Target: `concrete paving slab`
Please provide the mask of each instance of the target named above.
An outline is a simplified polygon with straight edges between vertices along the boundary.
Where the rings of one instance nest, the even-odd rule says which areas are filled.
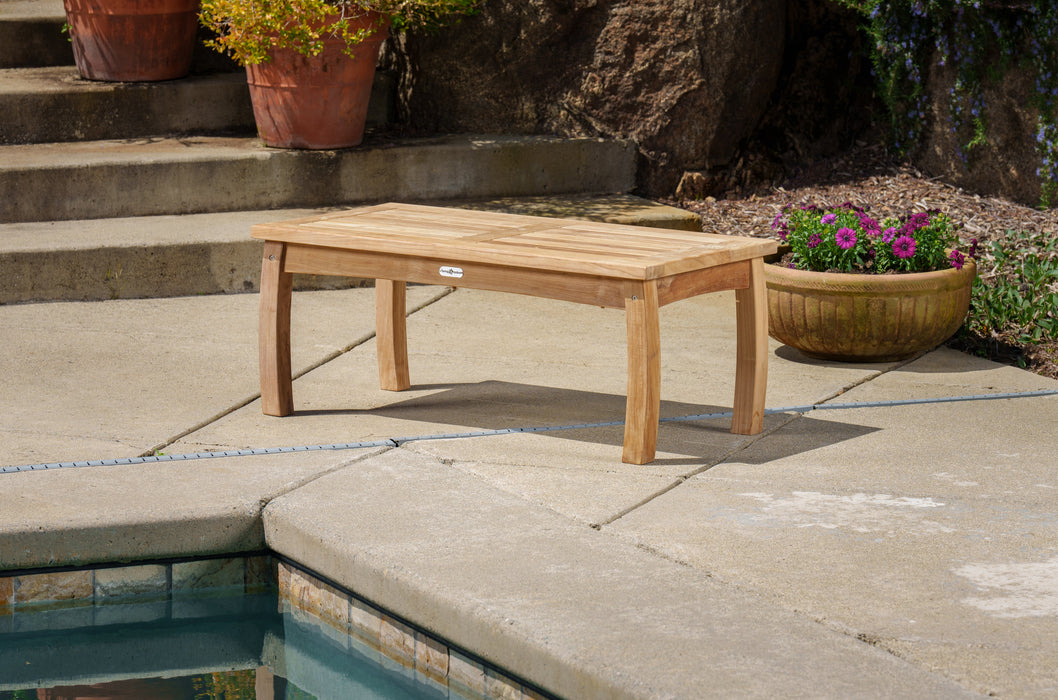
[[[768,416],[764,435],[750,439],[728,434],[725,419],[663,425],[660,461],[639,468],[619,463],[621,427],[414,442],[387,448],[0,474],[0,569],[242,551],[262,546],[266,503],[269,544],[321,573],[536,682],[578,696],[688,697],[714,687],[717,695],[810,695],[818,697],[944,697],[966,691],[1017,697],[1053,697],[1058,537],[1053,437],[1058,397],[869,407]],[[161,436],[186,435],[164,451],[316,444],[453,431],[622,419],[624,399],[624,321],[622,313],[516,296],[412,287],[413,300],[432,301],[409,317],[413,389],[395,395],[377,388],[371,289],[294,294],[294,365],[310,370],[295,382],[295,416],[263,417],[256,401],[256,295],[0,307],[0,333],[9,348],[0,360],[0,464],[140,454]],[[772,344],[768,406],[896,400],[1055,388],[1054,381],[943,349],[906,364],[846,365],[815,362]],[[663,412],[668,416],[729,409],[733,378],[733,299],[721,294],[669,306],[662,311]]]
[[[2,474],[0,518],[0,571],[207,555],[259,551],[265,548],[260,514],[265,503],[329,471],[375,453],[378,449],[343,452],[321,452],[147,464],[56,469]]]
[[[756,597],[717,583],[699,571],[671,562],[491,487],[432,458],[395,449],[323,477],[270,503],[264,514],[269,546],[445,638],[565,698],[683,697],[759,697],[775,695],[827,697],[971,697],[972,693],[872,646]]]
[[[441,368],[457,367],[494,372],[505,379],[484,395],[487,405],[472,406],[481,386],[470,383],[451,402],[465,405],[462,422],[485,429],[511,425],[564,425],[595,421],[623,421],[625,382],[624,314],[538,300],[480,295],[470,302],[464,297],[432,308],[418,320],[435,328],[456,328],[465,323],[453,312],[464,304],[474,304],[476,317],[501,319],[495,324],[473,333],[473,348],[431,345],[436,355],[413,360],[413,383],[418,363]],[[605,522],[627,508],[760,438],[731,435],[729,417],[700,421],[663,423],[659,432],[659,455],[653,464],[637,467],[616,461],[623,434],[622,427],[501,436],[448,442],[417,443],[412,447],[489,477],[493,482],[571,516],[594,523]],[[735,346],[733,294],[715,294],[664,307],[661,313],[663,418],[730,412],[733,391]],[[877,367],[854,366],[837,368],[797,365],[773,354],[769,370],[769,406],[814,403],[879,372]],[[554,477],[559,470],[578,482],[592,481],[591,500]],[[502,328],[520,327],[526,340],[505,338]],[[772,430],[789,418],[781,415],[766,418],[766,430]],[[617,474],[640,485],[613,488]],[[473,353],[473,364],[460,363],[457,354]],[[614,500],[599,497],[609,491]],[[487,349],[507,348],[493,354]]]
[[[1058,454],[1053,449],[1058,397],[1049,397],[817,411],[791,422],[739,455],[691,479],[610,525],[607,529],[725,581],[736,583],[925,667],[934,668],[971,689],[1004,697],[1052,697],[1058,688],[1058,629],[1054,623],[1058,613]],[[840,402],[880,401],[1058,388],[1058,382],[942,349],[849,391]]]
[[[257,295],[227,295],[193,298],[0,306],[0,335],[7,345],[0,359],[0,465],[126,457],[147,453],[253,399],[260,393],[257,365]],[[372,289],[294,294],[292,364],[299,372],[369,338],[374,332]],[[409,307],[431,302],[446,292],[443,288],[414,287],[409,292]]]
[[[174,448],[181,451],[252,446],[300,445],[624,421],[625,403],[625,326],[624,313],[543,299],[461,289],[410,317],[408,328],[412,389],[398,394],[378,389],[374,341],[370,342],[300,378],[294,385],[295,415],[279,419],[262,415],[256,403],[203,429]],[[414,443],[416,451],[435,455],[558,511],[590,523],[602,523],[759,438],[731,434],[729,417],[661,425],[658,459],[644,467],[620,463],[623,426],[614,426]],[[662,308],[662,416],[673,417],[729,412],[733,395],[735,344],[733,294],[714,294]],[[828,367],[819,363],[808,366],[772,356],[769,405],[816,403],[879,372],[876,366]],[[766,418],[768,431],[779,426],[790,417],[779,415]],[[269,435],[270,445],[253,445],[260,435]],[[586,488],[569,488],[570,480]]]

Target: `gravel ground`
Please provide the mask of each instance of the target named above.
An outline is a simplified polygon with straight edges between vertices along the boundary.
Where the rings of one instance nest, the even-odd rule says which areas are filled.
[[[785,204],[809,201],[822,205],[836,205],[848,201],[865,208],[877,219],[899,215],[914,210],[939,209],[962,224],[961,237],[968,245],[976,237],[980,249],[987,250],[989,242],[1002,239],[1012,230],[1046,234],[1051,238],[1058,236],[1058,208],[1041,210],[996,197],[981,196],[923,175],[910,165],[892,161],[881,147],[864,147],[856,152],[828,160],[794,176],[780,186],[751,193],[734,193],[723,199],[707,198],[700,201],[666,202],[701,215],[705,232],[768,237],[772,237],[771,222]],[[997,336],[974,343],[965,338],[949,341],[951,346],[991,357],[1000,361],[1014,362],[1041,374],[1058,378],[1058,343],[1052,342],[1035,346],[1013,345],[1010,338]],[[978,258],[979,276],[987,283],[996,272],[988,255]]]

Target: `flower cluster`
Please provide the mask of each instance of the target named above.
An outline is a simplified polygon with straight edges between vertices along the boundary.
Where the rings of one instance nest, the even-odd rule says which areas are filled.
[[[953,267],[961,269],[967,256],[958,249],[957,226],[949,216],[938,211],[920,212],[879,221],[871,217],[864,209],[846,203],[838,207],[822,208],[808,203],[798,206],[786,205],[773,221],[772,226],[782,240],[790,246],[792,254],[791,266],[804,270],[867,273],[906,272],[923,272]]]

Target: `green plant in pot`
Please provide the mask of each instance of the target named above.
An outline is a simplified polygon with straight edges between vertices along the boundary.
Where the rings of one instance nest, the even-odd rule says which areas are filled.
[[[199,21],[217,36],[206,44],[245,65],[258,132],[268,146],[319,149],[341,148],[358,145],[362,139],[379,50],[391,29],[436,29],[451,19],[477,11],[483,0],[276,0],[202,0]]]
[[[976,266],[972,255],[961,252],[957,225],[948,215],[935,211],[912,213],[878,222],[862,209],[847,203],[837,207],[820,207],[812,204],[788,205],[777,215],[771,226],[790,249],[780,262],[765,267],[769,312],[769,335],[813,357],[844,361],[877,362],[904,359],[943,343],[959,329],[967,313]]]

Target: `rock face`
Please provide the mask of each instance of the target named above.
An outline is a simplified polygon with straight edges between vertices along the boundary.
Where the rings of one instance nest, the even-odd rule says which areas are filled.
[[[387,59],[400,84],[398,109],[406,125],[427,132],[528,133],[629,138],[639,149],[638,190],[650,196],[697,198],[770,185],[799,170],[854,146],[855,140],[883,141],[888,117],[875,92],[859,15],[830,0],[486,0],[484,11],[434,35],[402,35]],[[1034,150],[1035,116],[1027,106],[1033,81],[1015,73],[987,88],[989,143],[976,148],[964,162],[948,125],[948,91],[954,76],[935,67],[928,80],[934,119],[914,160],[926,172],[980,193],[1004,195],[1032,205],[1040,201],[1039,156]]]
[[[999,80],[986,82],[982,87],[985,106],[986,142],[967,151],[960,149],[959,139],[952,133],[949,93],[955,79],[953,69],[938,66],[935,62],[929,77],[928,88],[933,119],[922,146],[915,155],[916,164],[924,171],[970,191],[982,194],[1005,196],[1025,204],[1037,205],[1041,198],[1041,181],[1036,172],[1042,161],[1034,141],[1038,114],[1031,101],[1035,86],[1033,78],[1020,68],[1012,67]]]
[[[410,123],[427,130],[493,133],[551,133],[633,138],[642,156],[639,172],[641,190],[656,194],[671,194],[685,171],[700,171],[729,165],[738,145],[757,127],[777,83],[783,61],[787,0],[489,0],[482,13],[432,36],[408,36],[403,47],[408,63],[402,72],[402,107]]]

